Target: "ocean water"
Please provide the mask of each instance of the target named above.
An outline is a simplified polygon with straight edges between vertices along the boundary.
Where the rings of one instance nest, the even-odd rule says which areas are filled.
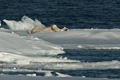
[[[22,16],[26,15],[27,16],[33,19],[35,19],[35,18],[39,20],[44,24],[47,26],[54,24],[58,25],[60,27],[66,26],[66,27],[74,29],[77,28],[105,28],[109,29],[114,28],[120,28],[120,4],[119,0],[9,0],[0,0],[0,20],[6,19],[11,20],[20,20]]]
[[[61,28],[65,26],[69,28],[70,29],[84,29],[86,28],[91,29],[89,28],[107,29],[120,28],[120,4],[119,0],[0,0],[0,21],[1,19],[3,25],[5,25],[6,24],[2,21],[3,19],[14,20],[18,21],[25,15],[33,19],[37,19],[47,26],[54,24],[58,25]],[[119,65],[114,65],[114,63],[119,63],[120,59],[120,50],[84,50],[80,49],[78,50],[63,50],[67,53],[61,55],[53,56],[51,57],[65,57],[68,59],[81,61],[81,65],[82,64],[88,65],[87,67],[79,69],[80,68],[76,69],[77,68],[66,70],[68,69],[49,69],[52,70],[54,75],[56,76],[57,75],[53,72],[58,72],[64,74],[66,74],[72,76],[82,76],[86,77],[103,78],[120,78],[120,69],[116,67],[119,67]],[[19,74],[29,74],[34,73],[38,75],[42,76],[46,75],[44,73],[28,72],[2,72],[0,73],[12,75]],[[112,68],[109,68],[109,64],[105,66],[107,68],[103,68],[101,65],[108,63],[113,63]],[[96,67],[92,67],[90,70],[89,68],[89,63],[94,63]],[[97,64],[98,62],[99,64],[99,65]],[[29,68],[30,70],[32,69],[30,68]],[[2,68],[4,67],[3,65]],[[47,69],[42,69],[45,70]]]
[[[74,76],[80,76],[99,78],[120,78],[120,69],[117,69],[116,66],[117,63],[113,65],[104,66],[106,68],[102,68],[101,70],[102,65],[100,64],[108,64],[104,62],[113,63],[119,61],[120,61],[120,50],[84,50],[78,49],[80,50],[65,50],[66,52],[66,54],[62,54],[62,56],[69,58],[67,59],[77,60],[75,59],[82,61],[80,62],[88,64],[90,63],[94,63],[92,64],[98,63],[97,68],[94,67],[94,65],[90,67],[92,68],[90,69],[88,68],[91,66],[87,65],[84,65],[89,67],[86,68],[84,68],[76,70],[54,70],[64,74],[68,74]],[[112,66],[114,67],[110,69],[109,67],[108,69],[108,66]]]

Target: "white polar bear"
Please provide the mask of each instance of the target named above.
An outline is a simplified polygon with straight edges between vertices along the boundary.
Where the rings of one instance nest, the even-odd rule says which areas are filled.
[[[26,31],[30,34],[31,33],[43,33],[56,32],[61,31],[65,31],[69,30],[65,27],[61,29],[59,29],[56,25],[52,25],[52,26],[44,28],[42,28],[39,26],[36,27],[31,30]]]

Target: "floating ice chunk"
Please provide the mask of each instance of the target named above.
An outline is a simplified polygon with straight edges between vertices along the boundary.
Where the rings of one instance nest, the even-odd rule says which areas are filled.
[[[25,76],[38,76],[35,74],[28,74]]]
[[[40,21],[36,19],[35,21],[30,18],[26,16],[23,16],[21,20],[22,21],[9,20],[4,19],[3,21],[6,23],[11,30],[30,30],[37,26],[44,27],[45,27]]]
[[[81,76],[83,78],[87,78],[85,76]]]
[[[45,74],[46,77],[50,76],[48,77],[52,76],[52,75],[51,71],[47,71]]]
[[[72,77],[69,75],[63,74],[57,72],[55,73],[59,76],[57,77]]]
[[[78,45],[78,48],[82,48],[82,46],[80,45]]]

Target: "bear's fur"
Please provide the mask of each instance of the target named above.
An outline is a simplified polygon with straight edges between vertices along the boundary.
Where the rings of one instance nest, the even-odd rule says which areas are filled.
[[[63,29],[59,29],[56,25],[52,25],[52,26],[46,28],[42,28],[39,26],[35,27],[31,30],[26,31],[30,34],[31,33],[45,33],[54,32],[63,31],[67,31],[68,30],[65,26]]]

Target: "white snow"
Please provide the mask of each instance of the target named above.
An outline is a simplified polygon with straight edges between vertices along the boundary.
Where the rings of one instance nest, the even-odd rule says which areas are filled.
[[[59,46],[61,46],[65,49],[76,49],[80,48],[85,49],[120,49],[120,29],[81,29],[75,30],[69,29],[71,30],[63,32],[47,33],[43,33],[39,34],[41,33],[30,34],[26,34],[26,32],[18,31],[20,32],[14,32],[17,34],[23,36],[33,36],[38,38],[49,42],[55,44]],[[23,34],[20,34],[21,33]]]
[[[30,18],[26,16],[23,16],[21,20],[22,21],[9,20],[4,19],[3,21],[6,23],[11,30],[30,30],[36,26],[46,27],[38,20],[37,19],[33,20]]]
[[[33,37],[22,37],[18,35],[11,33],[2,32],[1,30],[0,35],[0,52],[5,52],[17,54],[28,55],[37,55],[35,54],[40,55],[44,54],[48,55],[46,54],[50,55],[53,54],[55,55],[60,53],[64,53],[64,51],[62,51],[62,48],[58,46],[42,40],[40,38],[39,40]]]

